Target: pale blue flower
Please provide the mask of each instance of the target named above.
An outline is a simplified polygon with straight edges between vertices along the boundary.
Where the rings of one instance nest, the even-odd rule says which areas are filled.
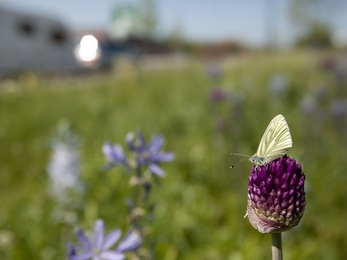
[[[138,249],[143,243],[142,239],[139,234],[135,230],[131,230],[123,239],[114,250],[110,248],[119,240],[121,236],[121,232],[119,229],[115,229],[105,236],[104,235],[104,224],[103,220],[99,219],[95,222],[94,231],[92,237],[88,237],[81,229],[76,230],[76,235],[81,245],[67,244],[67,256],[69,260],[85,260],[89,259],[96,260],[123,260],[125,257],[124,253],[130,251]]]
[[[80,170],[81,166],[79,149],[80,145],[79,137],[72,132],[68,123],[63,121],[59,123],[57,132],[55,138],[51,140],[52,155],[47,167],[47,172],[51,183],[50,192],[56,199],[62,203],[70,203],[72,199],[71,195],[75,193],[81,193],[84,189],[82,180],[80,178]]]

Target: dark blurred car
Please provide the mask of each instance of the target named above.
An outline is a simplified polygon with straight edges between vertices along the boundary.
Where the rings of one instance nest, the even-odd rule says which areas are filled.
[[[140,54],[140,50],[136,46],[132,44],[127,41],[119,41],[108,39],[103,39],[102,41],[98,41],[93,35],[84,35],[81,40],[79,44],[75,47],[75,56],[77,60],[82,66],[94,69],[108,69],[112,68],[114,61],[119,58],[125,58],[131,60],[135,60]]]

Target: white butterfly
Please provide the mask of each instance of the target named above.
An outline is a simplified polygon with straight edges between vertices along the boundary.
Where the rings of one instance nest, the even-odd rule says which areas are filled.
[[[250,161],[257,166],[264,165],[284,155],[293,144],[290,132],[289,127],[283,115],[279,114],[271,120],[263,135],[258,147],[257,151],[254,155],[249,157]],[[233,154],[236,155],[243,155],[241,154]]]

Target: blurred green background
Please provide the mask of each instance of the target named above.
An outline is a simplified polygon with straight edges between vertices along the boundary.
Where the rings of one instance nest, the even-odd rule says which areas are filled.
[[[162,134],[166,140],[164,150],[174,152],[177,156],[173,162],[161,165],[167,174],[161,181],[161,185],[154,185],[150,200],[157,203],[154,220],[147,238],[156,240],[156,259],[170,260],[179,259],[270,259],[270,236],[258,233],[244,217],[247,203],[247,182],[251,164],[245,161],[230,169],[241,158],[230,156],[231,151],[253,155],[267,125],[274,116],[280,113],[285,116],[290,128],[294,144],[288,154],[302,164],[306,177],[307,205],[305,214],[299,226],[283,234],[284,259],[347,259],[347,221],[346,135],[347,97],[345,72],[333,70],[330,65],[341,58],[341,54],[310,51],[293,51],[277,53],[246,53],[217,60],[220,74],[211,78],[208,63],[191,59],[181,68],[144,71],[136,68],[119,68],[116,74],[95,73],[91,75],[53,78],[26,73],[15,79],[2,80],[0,90],[0,259],[65,259],[65,242],[74,240],[73,223],[90,230],[96,218],[104,218],[107,230],[118,227],[128,229],[126,198],[133,194],[128,184],[130,176],[119,167],[106,172],[100,170],[106,161],[100,147],[107,140],[124,145],[127,132],[141,130],[148,141],[153,134]],[[58,203],[49,193],[49,180],[46,169],[52,154],[48,143],[61,119],[70,121],[72,130],[83,140],[81,148],[81,179],[87,186],[81,205],[73,209],[76,218],[70,224],[62,218],[53,218]],[[220,99],[213,98],[216,91],[224,93]]]

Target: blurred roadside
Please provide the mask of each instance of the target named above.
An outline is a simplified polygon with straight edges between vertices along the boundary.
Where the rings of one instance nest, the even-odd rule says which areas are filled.
[[[286,1],[286,11],[300,29],[295,38],[291,39],[293,45],[288,49],[279,48],[280,36],[287,32],[282,30],[278,23],[281,19],[277,15],[283,14],[279,10],[280,4],[275,1],[271,1],[265,4],[264,23],[257,28],[264,31],[265,45],[260,48],[255,48],[236,37],[226,34],[224,38],[207,41],[194,40],[184,35],[185,28],[188,24],[183,23],[164,35],[159,35],[157,30],[161,22],[158,18],[157,3],[152,0],[146,0],[139,4],[131,3],[116,5],[109,13],[111,18],[107,28],[96,27],[78,28],[73,27],[61,18],[27,11],[20,11],[0,6],[0,78],[15,77],[24,73],[30,73],[59,76],[72,75],[81,75],[98,72],[117,72],[119,67],[129,67],[146,70],[150,69],[181,68],[192,62],[200,62],[202,66],[228,58],[250,53],[302,50],[306,51],[333,52],[335,56],[340,56],[339,64],[347,45],[347,30],[342,26],[334,26],[334,18],[328,19],[320,14],[319,10],[326,9],[326,4],[319,1],[302,1],[290,0]],[[342,2],[333,8],[327,9],[330,13],[338,7],[344,7]],[[225,25],[232,28],[236,25]]]

